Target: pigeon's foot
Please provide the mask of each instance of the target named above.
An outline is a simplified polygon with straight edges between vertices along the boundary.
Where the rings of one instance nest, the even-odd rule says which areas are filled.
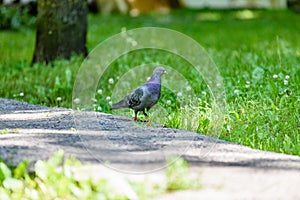
[[[146,115],[146,120],[144,121],[150,123],[150,121],[148,115]]]
[[[145,122],[150,123],[150,120],[148,119],[144,120],[139,120],[139,122]]]
[[[136,119],[134,117],[134,121],[139,122],[150,122],[150,120],[148,119],[144,120]]]
[[[134,121],[137,122],[144,122],[145,123],[146,121],[149,126],[151,122],[148,118],[145,120],[141,120],[136,117],[134,117]]]
[[[150,124],[150,121],[147,115],[145,115],[146,117],[146,119],[141,122],[148,122],[146,123]]]
[[[147,120],[145,120],[147,123],[149,127],[151,124],[151,122],[148,118]]]

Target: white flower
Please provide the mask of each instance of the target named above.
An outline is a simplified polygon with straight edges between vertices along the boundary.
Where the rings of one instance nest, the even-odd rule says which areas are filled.
[[[102,89],[98,89],[97,92],[97,93],[101,95],[103,93]]]
[[[204,91],[200,92],[203,93],[201,94],[205,96],[207,93]]]
[[[114,84],[114,79],[113,78],[109,78],[108,83],[110,84]]]
[[[22,92],[20,92],[19,96],[23,97],[24,95],[24,93]]]
[[[92,99],[91,98],[92,102],[97,102],[97,99],[93,98]]]
[[[284,85],[288,85],[288,80],[284,80]]]
[[[102,109],[101,105],[100,107],[99,105],[97,108],[98,111],[101,111]]]
[[[31,199],[39,199],[39,195],[37,191],[34,189],[27,189],[26,187],[25,192],[26,196],[27,196]]]
[[[73,100],[75,104],[79,104],[80,103],[80,99],[78,98],[76,98]]]
[[[131,40],[131,45],[134,47],[138,45],[138,44],[134,39],[132,42]]]
[[[121,35],[124,37],[126,37],[127,33],[127,31],[126,27],[122,27],[121,30]]]
[[[169,105],[172,103],[171,100],[167,100],[166,102],[168,106]]]
[[[279,75],[275,74],[273,76],[274,79],[278,78],[278,76]]]
[[[244,86],[247,88],[249,88],[251,86],[248,84]]]
[[[181,97],[182,96],[182,92],[178,92],[177,95],[177,97]]]
[[[57,97],[57,101],[61,101],[62,99],[62,97]]]
[[[289,79],[290,77],[291,76],[287,75],[286,74],[285,79]]]
[[[126,27],[122,27],[121,30],[121,32],[126,32],[127,31]]]
[[[111,99],[110,95],[109,97],[108,95],[106,98],[107,101],[110,101]]]
[[[187,86],[186,89],[188,91],[190,91],[192,89],[191,86]]]
[[[130,15],[133,17],[137,17],[140,13],[139,9],[133,8],[135,9],[131,9],[130,11]]]
[[[237,89],[235,89],[234,92],[236,94],[238,94],[240,91]]]
[[[112,101],[109,101],[109,105],[112,105]]]
[[[246,81],[246,84],[249,85],[250,85],[250,81]]]

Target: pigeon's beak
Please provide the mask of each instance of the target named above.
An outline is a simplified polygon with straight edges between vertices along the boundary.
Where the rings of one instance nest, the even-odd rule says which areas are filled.
[[[168,73],[165,69],[163,73],[164,74],[168,74]]]

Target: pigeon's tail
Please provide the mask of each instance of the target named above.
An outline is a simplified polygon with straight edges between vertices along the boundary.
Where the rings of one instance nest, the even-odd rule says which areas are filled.
[[[128,105],[124,99],[119,102],[114,104],[113,104],[111,109],[114,110],[115,109],[124,108],[128,108]]]

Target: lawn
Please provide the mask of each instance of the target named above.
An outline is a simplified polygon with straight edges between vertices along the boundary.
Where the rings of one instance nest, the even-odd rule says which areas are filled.
[[[218,137],[225,140],[264,150],[300,155],[300,139],[299,135],[300,125],[300,39],[299,35],[300,27],[300,16],[290,11],[267,11],[263,10],[249,11],[205,11],[175,10],[168,14],[151,13],[134,18],[117,14],[109,15],[89,15],[88,40],[87,46],[90,51],[105,39],[126,29],[149,26],[170,28],[183,33],[195,39],[205,48],[218,67],[224,81],[227,102],[226,121]],[[32,103],[53,106],[71,107],[72,89],[76,74],[83,60],[80,56],[75,56],[69,61],[62,60],[56,61],[50,66],[40,64],[30,65],[34,48],[35,32],[34,28],[19,28],[21,29],[0,31],[0,68],[1,74],[0,97],[16,99]],[[161,62],[165,58],[170,65],[178,63],[188,67],[188,64],[172,55],[157,52],[143,51],[132,55],[122,57],[112,64],[115,70],[108,72],[104,81],[99,84],[94,107],[98,111],[109,112],[110,91],[113,86],[106,82],[111,77],[116,84],[118,78],[116,73],[131,67],[127,63],[139,65],[154,62]],[[203,114],[199,115],[199,127],[195,130],[201,133],[206,133],[208,129],[211,109],[207,90],[200,76],[197,80],[191,72],[189,82],[201,101],[198,108]],[[163,122],[167,127],[186,128],[182,122],[182,114],[176,103],[169,105],[168,100],[176,99],[174,95],[163,90],[163,95],[159,104],[170,108],[168,112],[173,115]],[[159,56],[147,57],[151,54]]]

